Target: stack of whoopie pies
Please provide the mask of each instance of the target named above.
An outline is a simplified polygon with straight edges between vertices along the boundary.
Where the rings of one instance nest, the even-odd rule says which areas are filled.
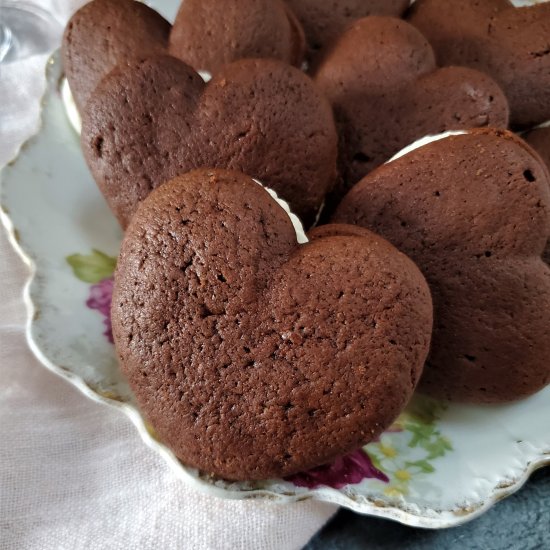
[[[81,145],[91,173],[125,232],[116,273],[112,307],[113,334],[119,361],[142,410],[158,434],[185,464],[232,481],[286,476],[327,463],[372,441],[396,419],[419,384],[419,391],[443,400],[496,404],[523,398],[550,384],[550,269],[542,259],[550,234],[550,136],[550,129],[534,128],[550,119],[550,3],[517,9],[506,0],[419,0],[409,9],[409,1],[224,0],[184,0],[173,27],[151,8],[133,0],[94,0],[75,13],[64,32],[63,51],[65,72],[82,121]],[[532,147],[507,128],[524,134]]]

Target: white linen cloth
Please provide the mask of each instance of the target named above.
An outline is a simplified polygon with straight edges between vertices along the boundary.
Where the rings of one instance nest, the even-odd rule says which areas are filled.
[[[21,290],[29,273],[8,242],[5,231],[0,227],[0,549],[4,550],[187,549],[274,549],[301,548],[335,511],[335,506],[312,501],[283,505],[262,501],[234,501],[218,499],[191,489],[175,476],[162,459],[144,445],[130,421],[118,411],[90,401],[69,384],[40,365],[29,350],[23,334],[26,316]],[[36,56],[23,61],[0,66],[0,167],[12,158],[18,146],[36,130],[39,114],[39,99],[44,88],[44,66],[48,56]],[[63,24],[83,0],[34,0],[38,4],[54,13]]]

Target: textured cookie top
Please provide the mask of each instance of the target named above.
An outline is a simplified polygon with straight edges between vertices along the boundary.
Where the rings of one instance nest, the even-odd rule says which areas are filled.
[[[436,53],[438,63],[442,65],[464,65],[484,71],[495,79],[506,93],[511,108],[511,124],[515,127],[529,127],[550,119],[550,57],[549,53],[550,21],[550,4],[545,2],[533,6],[517,8],[507,0],[418,0],[413,5],[409,19],[428,38]]]
[[[367,17],[356,22],[343,34],[321,63],[315,76],[315,81],[328,97],[334,108],[340,135],[340,163],[344,183],[337,198],[374,168],[387,160],[406,145],[426,135],[435,134],[448,130],[487,126],[506,127],[508,122],[508,108],[506,98],[497,84],[488,76],[472,69],[456,67],[440,69],[436,67],[433,50],[419,31],[405,21],[387,17]]]
[[[348,26],[356,20],[370,15],[401,16],[409,5],[409,0],[286,0],[287,4],[291,7],[301,23],[305,33],[308,49],[308,60],[313,64],[324,51]]]
[[[215,167],[237,169],[257,178],[287,201],[306,225],[311,224],[327,193],[336,179],[337,135],[330,105],[308,76],[297,69],[276,60],[242,60],[226,66],[207,86],[187,64],[169,56],[154,56],[149,59],[118,67],[105,78],[90,99],[83,113],[82,148],[93,175],[121,224],[125,226],[139,203],[154,188],[177,175],[197,167]]]
[[[118,64],[125,63],[130,59],[152,53],[165,51],[168,45],[168,37],[171,25],[155,11],[140,2],[132,0],[93,0],[85,5],[73,15],[66,27],[62,44],[62,55],[65,72],[76,103],[80,111],[101,79]]]
[[[325,463],[370,441],[394,420],[411,396],[428,351],[432,319],[431,302],[426,283],[414,264],[382,238],[365,231],[349,236],[324,236],[299,246],[289,217],[261,186],[240,173],[202,169],[180,176],[157,189],[141,204],[126,233],[117,267],[112,311],[114,335],[120,362],[142,409],[158,433],[184,463],[228,479],[258,479],[288,475]]]
[[[550,271],[540,258],[550,234],[550,198],[548,173],[537,155],[522,141],[507,131],[479,130],[431,143],[377,169],[355,186],[342,201],[334,217],[336,222],[357,224],[381,234],[415,261],[428,280],[434,301],[435,319],[432,347],[421,385],[423,390],[439,397],[462,401],[495,402],[514,400],[531,394],[550,382]]]
[[[196,69],[216,73],[225,65],[234,61],[247,58],[274,58],[297,66],[301,64],[304,55],[305,45],[304,33],[297,19],[282,0],[224,0],[222,5],[219,0],[185,0],[180,7],[170,35],[170,53],[184,61]]]

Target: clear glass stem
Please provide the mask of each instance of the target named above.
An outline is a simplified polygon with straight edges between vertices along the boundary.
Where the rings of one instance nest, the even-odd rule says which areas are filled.
[[[10,28],[5,25],[0,20],[0,64],[5,57],[10,49],[12,45],[13,39],[12,34]]]
[[[0,63],[7,63],[50,52],[60,43],[62,31],[60,23],[49,13],[36,4],[21,0],[16,1],[10,0],[0,0]]]

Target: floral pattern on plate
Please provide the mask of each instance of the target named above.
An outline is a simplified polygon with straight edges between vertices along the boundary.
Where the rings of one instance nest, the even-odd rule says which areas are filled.
[[[74,275],[83,282],[91,284],[89,296],[86,301],[86,306],[91,309],[96,310],[104,317],[103,322],[105,329],[103,334],[111,344],[113,341],[112,329],[110,312],[114,279],[113,278],[114,270],[116,266],[116,258],[103,253],[95,249],[88,255],[74,254],[65,258],[73,270]]]

